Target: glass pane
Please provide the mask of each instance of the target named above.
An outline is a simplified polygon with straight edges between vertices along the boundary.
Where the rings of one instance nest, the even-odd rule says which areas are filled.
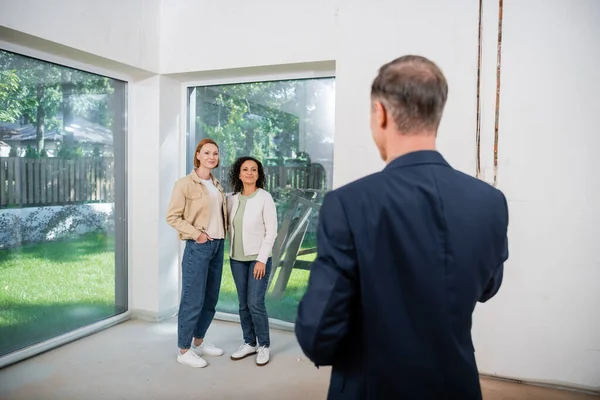
[[[115,250],[115,237],[124,237],[124,179],[115,175],[124,168],[126,83],[112,79],[0,50],[0,356],[4,355],[125,311],[127,307],[126,270],[123,244]]]
[[[236,157],[251,155],[262,161],[267,177],[266,189],[274,196],[278,211],[279,233],[273,252],[273,271],[267,297],[268,317],[290,322],[294,322],[298,303],[305,292],[311,263],[315,258],[316,239],[315,234],[319,208],[324,194],[332,186],[335,89],[335,78],[261,82],[189,88],[187,164],[189,172],[193,169],[193,157],[196,144],[205,136],[214,139],[220,146],[221,166],[213,171],[228,192],[231,188],[226,176]],[[229,266],[229,245],[226,241],[225,263],[218,311],[238,313],[237,294]]]

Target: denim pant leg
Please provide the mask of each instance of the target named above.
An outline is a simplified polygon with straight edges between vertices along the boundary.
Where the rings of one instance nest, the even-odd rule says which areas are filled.
[[[203,307],[194,332],[194,337],[203,339],[214,317],[219,296],[222,276],[224,251],[224,239],[216,239],[211,241],[207,242],[210,247],[211,258],[209,262],[206,283],[206,287]]]
[[[256,336],[252,319],[248,305],[247,297],[248,293],[248,277],[252,272],[250,268],[254,264],[251,261],[247,262],[230,259],[230,265],[238,296],[240,322],[242,330],[244,342],[252,345],[256,345]]]
[[[265,301],[265,297],[271,271],[272,261],[270,257],[267,261],[266,266],[265,276],[260,279],[255,279],[253,273],[255,262],[252,263],[248,275],[248,295],[247,299],[250,312],[258,340],[260,346],[270,347],[269,323]]]
[[[200,244],[190,240],[186,242],[182,263],[182,291],[178,317],[178,344],[179,348],[184,349],[190,348],[191,343],[195,327],[203,309],[211,253],[208,245]]]

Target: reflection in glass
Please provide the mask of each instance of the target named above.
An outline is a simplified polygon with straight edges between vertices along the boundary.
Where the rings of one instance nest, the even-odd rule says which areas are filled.
[[[189,88],[188,110],[187,167],[190,172],[193,167],[193,153],[198,142],[205,137],[213,138],[220,146],[221,166],[213,171],[226,190],[231,191],[227,176],[231,164],[240,156],[251,155],[262,161],[267,177],[266,188],[276,201],[279,225],[278,237],[273,250],[273,269],[267,299],[269,317],[289,322],[295,321],[297,305],[306,289],[311,263],[316,255],[316,241],[315,232],[319,209],[324,194],[332,186],[335,78],[313,79],[262,82]],[[237,294],[229,266],[228,243],[226,243],[225,263],[218,311],[238,314]]]
[[[127,307],[126,272],[122,223],[124,215],[124,180],[114,177],[123,169],[126,84],[120,81],[0,50],[0,356],[54,337],[125,311]]]

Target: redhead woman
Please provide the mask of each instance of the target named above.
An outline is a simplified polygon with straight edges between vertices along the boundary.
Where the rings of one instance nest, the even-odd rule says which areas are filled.
[[[219,166],[219,148],[213,140],[207,138],[200,141],[195,151],[194,164],[195,168],[190,174],[175,183],[166,217],[167,223],[177,230],[180,240],[186,241],[182,264],[182,290],[178,318],[178,350],[177,361],[182,364],[193,367],[204,367],[208,364],[201,356],[222,356],[224,351],[203,340],[213,319],[219,294],[222,274],[224,251],[224,242],[227,226],[227,210],[225,194],[219,182],[212,174],[212,170]]]
[[[238,294],[240,318],[243,336],[243,344],[230,356],[235,361],[257,353],[256,364],[260,366],[266,365],[270,359],[270,345],[269,324],[265,301],[265,297],[272,265],[270,256],[277,234],[277,217],[276,208],[272,197],[264,188],[265,176],[262,164],[257,159],[250,157],[240,157],[230,170],[230,181],[234,189],[228,203],[231,247],[230,252],[230,265]]]

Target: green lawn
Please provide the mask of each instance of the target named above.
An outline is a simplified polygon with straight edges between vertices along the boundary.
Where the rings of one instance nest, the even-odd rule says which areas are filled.
[[[0,250],[0,356],[19,349],[114,315],[122,311],[115,308],[114,259],[114,237],[103,235],[87,235],[74,239],[23,246],[18,248]],[[298,303],[305,291],[309,272],[295,269],[291,276],[284,297],[280,300],[267,298],[267,306],[270,317],[292,322],[295,318]],[[224,269],[218,310],[238,314],[237,294],[229,265],[228,248],[226,244]],[[305,260],[313,260],[315,255],[301,256]],[[310,239],[305,244],[314,245]]]
[[[30,245],[8,250],[0,250],[0,355],[58,335],[116,314],[114,302],[114,239],[103,235],[88,235],[74,240],[67,240]]]

